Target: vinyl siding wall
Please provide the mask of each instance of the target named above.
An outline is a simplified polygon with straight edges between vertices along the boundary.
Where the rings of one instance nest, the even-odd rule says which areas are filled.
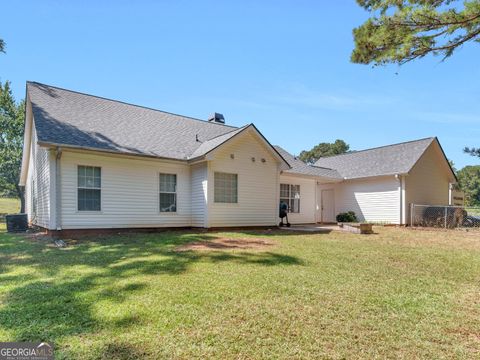
[[[25,189],[25,206],[29,222],[35,225],[50,229],[55,225],[51,223],[51,185],[52,157],[49,150],[37,145],[37,138],[34,126],[32,129],[32,140],[30,148],[30,158],[28,168],[28,174]],[[33,196],[34,192],[36,196],[36,212],[34,213],[34,200]]]
[[[388,177],[381,177],[369,179],[354,180],[350,180],[337,184],[329,184],[319,185],[318,196],[318,203],[321,204],[321,189],[333,189],[335,200],[335,216],[341,212],[354,211],[359,221],[398,224],[400,223],[400,182],[393,176]]]
[[[32,186],[33,175],[32,177],[33,169],[33,164],[31,155],[30,153],[30,157],[28,167],[28,172],[24,191],[25,203],[25,212],[27,213],[28,221],[29,223],[33,223],[33,205],[32,200],[33,202],[32,195]]]
[[[191,226],[191,209],[192,205],[191,190],[191,180],[190,166],[182,164],[153,160],[148,160],[64,151],[61,160],[61,216],[63,229],[102,228],[167,227],[180,227]],[[96,166],[101,167],[101,212],[77,211],[77,165]],[[177,174],[177,213],[159,213],[159,173]]]
[[[406,205],[407,221],[410,222],[410,207],[412,203],[426,205],[449,205],[449,186],[450,182],[448,169],[446,165],[440,150],[436,144],[433,142],[411,171],[409,175],[405,177],[406,197]]]
[[[26,182],[24,191],[25,201],[25,211],[27,214],[29,222],[33,222],[33,209],[32,188],[34,163],[33,158],[33,146],[30,146],[29,153],[30,151],[28,166]],[[33,144],[33,139],[32,142]]]
[[[193,165],[191,169],[192,182],[191,185],[192,189],[191,191],[192,197],[191,201],[192,217],[192,226],[197,227],[205,227],[207,220],[207,200],[208,192],[207,194],[208,184],[208,165],[206,162],[201,164]]]
[[[209,163],[208,182],[208,201],[209,205],[208,224],[211,227],[252,226],[270,226],[277,223],[278,215],[278,184],[279,171],[277,162],[263,144],[249,132],[239,137],[234,139],[217,153]],[[215,171],[238,174],[238,203],[232,204],[214,203],[214,175]],[[263,157],[266,161],[264,164],[261,160]],[[232,153],[235,159],[230,158]],[[251,161],[254,156],[255,162]]]
[[[300,213],[288,213],[289,222],[293,224],[301,224],[316,223],[316,180],[304,178],[289,176],[282,175],[280,178],[280,182],[281,184],[300,185]],[[280,193],[280,185],[279,186],[278,193]]]

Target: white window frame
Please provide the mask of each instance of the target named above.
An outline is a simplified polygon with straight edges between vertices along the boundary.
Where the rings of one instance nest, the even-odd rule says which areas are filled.
[[[282,183],[280,185],[280,202],[284,201],[282,200],[287,200],[288,210],[289,213],[300,213],[301,211],[301,186],[296,184],[292,184]],[[282,186],[288,186],[288,197],[282,196]],[[293,187],[298,188],[298,197],[294,196],[295,190],[294,192]],[[298,201],[298,209],[295,209],[295,201]]]
[[[239,177],[237,173],[230,173],[218,171],[217,171],[215,172],[214,173],[214,197],[214,203],[217,204],[225,204],[230,205],[239,203],[239,195],[238,197],[239,191],[238,192],[239,187],[239,181],[238,179]],[[217,175],[223,175],[234,176],[235,178],[235,194],[230,194],[229,198],[232,199],[234,196],[234,201],[228,201],[217,199],[217,195],[221,196],[216,192],[219,191],[219,190],[217,182]],[[226,194],[224,194],[226,199]]]
[[[103,197],[102,194],[102,177],[103,171],[102,167],[94,165],[91,165],[77,164],[77,174],[76,178],[77,180],[76,201],[76,211],[80,213],[98,213],[102,212],[102,207],[103,209],[102,202]],[[82,190],[80,189],[89,190],[99,190],[100,194],[100,199],[99,203],[100,205],[100,209],[98,210],[80,210],[79,207],[79,190]],[[78,181],[79,170],[81,166],[82,167],[88,168],[88,167],[101,169],[100,170],[100,186],[98,187],[81,187]]]
[[[158,175],[159,186],[158,188],[159,192],[158,199],[158,208],[160,213],[163,214],[176,214],[178,211],[178,175],[175,173],[170,173],[160,172]],[[174,201],[175,208],[175,211],[162,211],[161,204],[161,194],[174,194],[175,203]],[[175,190],[174,192],[168,191],[161,191],[161,176],[164,175],[175,176]]]

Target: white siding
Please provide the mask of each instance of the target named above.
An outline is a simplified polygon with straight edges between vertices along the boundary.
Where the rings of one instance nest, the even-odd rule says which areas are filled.
[[[449,171],[443,155],[436,144],[432,143],[411,171],[409,175],[405,177],[406,185],[406,204],[407,220],[409,223],[410,217],[410,206],[412,203],[430,205],[449,205],[449,192],[450,176]]]
[[[50,151],[37,145],[37,138],[34,126],[32,129],[32,142],[30,148],[30,158],[28,166],[28,175],[25,190],[25,205],[29,221],[33,224],[46,228],[51,229],[53,225],[50,220],[51,212],[50,210],[51,206],[50,192],[51,182],[50,184],[51,158]],[[35,201],[31,196],[36,193],[36,211],[34,214],[34,206],[33,202]]]
[[[156,160],[148,160],[64,151],[61,160],[61,220],[63,229],[100,228],[173,227],[180,227],[191,226],[191,180],[190,167],[187,165]],[[97,166],[101,167],[101,212],[89,212],[77,211],[77,165]],[[159,213],[159,176],[161,172],[166,173],[177,174],[177,213]]]
[[[27,175],[24,192],[25,202],[25,213],[26,211],[28,217],[28,221],[31,223],[33,219],[32,208],[32,184],[33,174],[32,147],[31,145],[29,151],[30,153],[29,158],[29,162],[27,166]]]
[[[32,146],[30,146],[28,151],[30,152],[28,163],[27,172],[27,178],[25,184],[25,211],[27,214],[28,218],[28,222],[32,222],[33,218],[32,199],[32,191],[33,169],[33,159]]]
[[[393,176],[388,177],[379,177],[370,179],[350,180],[337,184],[329,184],[319,185],[318,195],[320,204],[321,198],[321,189],[333,189],[335,200],[335,213],[338,214],[342,212],[353,211],[355,212],[359,221],[396,224],[400,224],[400,182]]]
[[[214,159],[209,162],[208,187],[208,194],[209,212],[208,223],[210,227],[255,226],[270,226],[277,223],[278,215],[278,179],[279,173],[278,164],[269,151],[252,133],[247,133],[235,139],[215,154]],[[214,175],[215,171],[238,174],[238,204],[228,204],[214,203]],[[263,157],[266,161],[264,164],[261,160]],[[232,153],[235,159],[230,158]],[[255,157],[255,163],[251,159]]]
[[[280,183],[283,184],[300,185],[300,213],[288,213],[289,222],[293,224],[301,224],[316,223],[316,180],[312,179],[281,175],[280,178]],[[278,193],[280,193],[280,187],[279,185]]]
[[[191,185],[192,189],[191,191],[192,197],[191,201],[192,217],[192,226],[199,227],[206,227],[207,215],[207,203],[208,175],[208,167],[206,162],[201,164],[193,165],[191,169],[192,182]]]

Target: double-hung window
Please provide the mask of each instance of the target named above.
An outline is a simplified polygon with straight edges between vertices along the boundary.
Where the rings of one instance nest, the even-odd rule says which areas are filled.
[[[288,205],[288,211],[292,213],[300,213],[300,185],[282,184],[280,186],[280,202]]]
[[[78,187],[77,191],[78,205],[78,211],[101,211],[101,167],[85,166],[78,166]]]
[[[176,195],[177,187],[177,174],[166,174],[160,173],[160,185],[159,190],[160,194],[159,199],[160,208],[160,212],[177,212],[177,193]]]
[[[238,174],[223,173],[219,172],[215,172],[214,177],[214,203],[238,203]]]

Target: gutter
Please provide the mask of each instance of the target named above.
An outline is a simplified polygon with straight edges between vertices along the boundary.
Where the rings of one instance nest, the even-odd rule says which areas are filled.
[[[280,171],[280,175],[285,176],[295,177],[316,180],[320,182],[323,180],[327,181],[327,183],[339,183],[344,181],[344,179],[342,178],[332,178],[323,176],[308,174],[297,172],[288,171],[288,172],[284,171]]]
[[[138,153],[124,152],[106,149],[95,148],[91,147],[81,146],[77,146],[65,144],[49,142],[37,141],[38,145],[43,147],[52,148],[59,149],[57,148],[76,150],[81,150],[94,152],[98,153],[102,153],[111,154],[119,156],[128,156],[145,158],[152,159],[161,160],[184,163],[188,163],[188,160],[184,159],[179,159],[163,157],[152,155]]]

